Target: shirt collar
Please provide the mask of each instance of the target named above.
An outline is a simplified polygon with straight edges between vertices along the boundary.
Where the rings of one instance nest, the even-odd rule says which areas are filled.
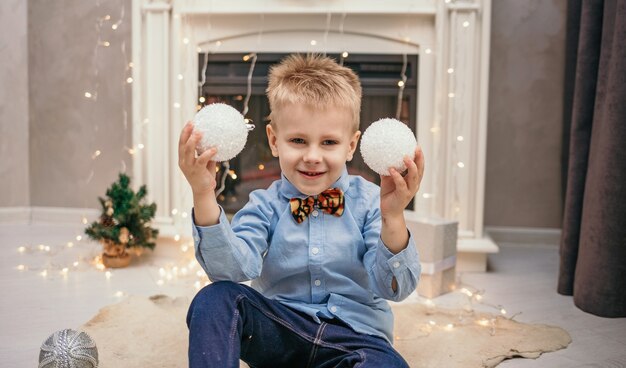
[[[288,199],[295,198],[304,198],[309,197],[302,193],[281,173],[281,177],[280,194]],[[330,188],[338,188],[342,190],[345,195],[350,185],[349,175],[345,164],[342,173],[338,180],[333,183]]]

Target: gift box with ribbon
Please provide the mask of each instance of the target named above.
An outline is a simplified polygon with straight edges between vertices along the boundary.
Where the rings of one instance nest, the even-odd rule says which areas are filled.
[[[458,226],[458,222],[432,217],[422,217],[406,211],[405,216],[408,227],[412,234],[419,252],[421,267],[421,276],[417,290],[418,294],[427,298],[433,298],[453,290],[455,285]]]

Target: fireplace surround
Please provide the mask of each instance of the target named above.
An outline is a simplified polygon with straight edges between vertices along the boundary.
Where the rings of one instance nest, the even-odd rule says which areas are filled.
[[[133,168],[134,182],[148,184],[151,199],[158,204],[156,224],[166,236],[190,235],[191,194],[177,165],[177,139],[182,126],[195,114],[200,90],[198,80],[199,54],[312,52],[340,54],[402,54],[418,56],[416,90],[416,135],[426,157],[426,172],[412,211],[407,212],[408,217],[436,217],[459,221],[458,270],[486,270],[486,254],[497,252],[498,248],[485,233],[483,225],[491,0],[399,0],[395,1],[355,0],[243,0],[230,2],[209,0],[133,0],[133,144],[142,148],[134,155]]]

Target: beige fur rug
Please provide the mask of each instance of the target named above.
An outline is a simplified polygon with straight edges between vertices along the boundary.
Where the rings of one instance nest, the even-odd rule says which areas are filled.
[[[525,324],[490,314],[469,313],[461,310],[448,310],[416,304],[400,304],[393,307],[395,315],[395,346],[409,363],[412,368],[423,367],[444,367],[451,368],[494,367],[505,359],[516,357],[536,358],[543,353],[557,350],[567,347],[571,340],[567,332],[557,327]],[[130,297],[119,303],[101,309],[98,314],[79,329],[85,331],[96,341],[100,359],[100,368],[187,367],[187,330],[185,319],[189,301],[185,298],[172,299],[166,296],[154,296],[149,299],[141,297]]]

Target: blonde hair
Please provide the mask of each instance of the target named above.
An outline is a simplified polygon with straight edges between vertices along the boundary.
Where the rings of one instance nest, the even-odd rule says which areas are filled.
[[[361,103],[362,89],[357,75],[349,68],[341,66],[329,57],[318,55],[308,55],[292,54],[283,59],[280,63],[272,67],[270,71],[267,91],[271,112],[278,111],[280,107],[290,103],[297,104],[304,104],[317,109],[324,109],[330,106],[348,108],[352,114],[354,126],[354,131],[358,131]]]

